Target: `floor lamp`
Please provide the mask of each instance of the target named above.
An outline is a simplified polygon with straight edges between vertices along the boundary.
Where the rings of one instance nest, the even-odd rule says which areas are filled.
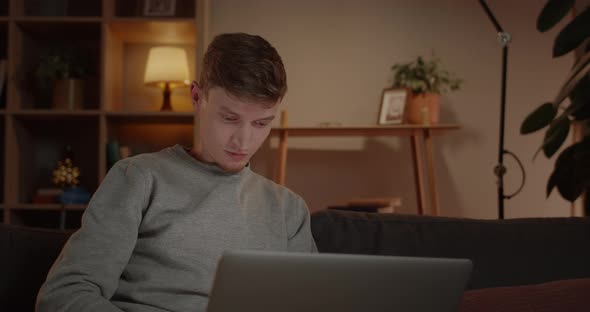
[[[502,51],[502,69],[501,92],[500,124],[499,133],[498,162],[494,169],[494,173],[497,178],[498,216],[499,219],[504,219],[504,200],[509,199],[515,196],[521,191],[524,186],[526,177],[524,168],[521,162],[515,154],[505,149],[504,148],[505,113],[506,103],[506,84],[507,68],[508,46],[511,41],[511,37],[509,33],[505,32],[498,22],[497,20],[484,0],[479,0],[479,2],[496,29],[498,34],[498,39],[503,48]],[[506,174],[507,170],[504,164],[504,156],[505,154],[513,157],[521,169],[522,175],[522,181],[520,186],[513,194],[507,195],[504,194],[504,175]]]

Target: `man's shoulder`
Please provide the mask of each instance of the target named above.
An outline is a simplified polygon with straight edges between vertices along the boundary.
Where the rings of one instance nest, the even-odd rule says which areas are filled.
[[[298,200],[303,200],[302,197],[290,189],[271,180],[253,171],[251,171],[249,176],[251,180],[247,182],[262,189],[265,193],[272,194],[281,199]]]
[[[126,166],[132,166],[138,168],[139,170],[151,172],[161,170],[162,167],[168,164],[177,164],[180,162],[175,161],[173,152],[171,150],[171,146],[158,151],[138,154],[133,156],[128,157],[119,161],[117,165]]]

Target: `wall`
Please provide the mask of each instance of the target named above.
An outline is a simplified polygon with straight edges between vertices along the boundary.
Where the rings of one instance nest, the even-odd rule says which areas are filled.
[[[435,142],[435,156],[442,214],[446,215],[494,219],[497,215],[496,185],[493,170],[497,157],[500,93],[501,47],[497,41],[495,30],[477,1],[458,0],[434,1],[422,0],[408,1],[374,0],[362,1],[212,0],[209,7],[209,39],[222,32],[244,32],[260,34],[271,42],[282,56],[288,73],[289,91],[283,104],[289,113],[289,124],[295,126],[312,126],[324,122],[338,122],[344,125],[372,125],[376,122],[381,92],[390,82],[390,66],[396,62],[406,62],[420,55],[437,54],[446,66],[466,80],[462,90],[445,96],[442,105],[442,121],[461,123],[461,130],[439,138]],[[490,7],[505,30],[512,34],[509,58],[505,147],[521,157],[527,173],[527,184],[521,194],[506,202],[506,217],[545,216],[561,216],[570,214],[570,206],[555,193],[545,200],[544,189],[554,161],[540,156],[533,163],[532,158],[542,139],[542,133],[522,137],[518,131],[521,121],[535,107],[554,97],[572,62],[572,58],[551,60],[551,48],[556,31],[541,35],[535,31],[536,17],[545,2],[540,0],[521,2],[500,0],[490,1]],[[324,209],[327,205],[341,203],[352,197],[398,195],[403,199],[402,212],[415,213],[416,205],[408,139],[392,138],[354,139],[292,139],[287,172],[287,186],[303,196],[312,210]],[[275,150],[266,146],[253,161],[254,169],[271,177]],[[507,158],[508,172],[505,183],[508,194],[517,187],[520,177],[515,163]]]

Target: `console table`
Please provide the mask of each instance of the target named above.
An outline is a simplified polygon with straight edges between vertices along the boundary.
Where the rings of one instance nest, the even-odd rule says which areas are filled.
[[[288,137],[339,137],[362,136],[366,137],[387,136],[410,137],[418,209],[417,213],[421,215],[425,213],[427,193],[424,186],[426,179],[428,184],[430,209],[432,215],[440,215],[438,200],[438,189],[436,184],[435,167],[433,152],[433,135],[442,134],[451,130],[456,130],[461,127],[456,124],[442,124],[424,125],[405,124],[389,126],[371,126],[349,127],[342,126],[334,127],[289,127],[283,126],[272,129],[271,135],[279,137],[278,160],[275,182],[282,185],[285,183],[287,154],[288,149],[287,144]]]

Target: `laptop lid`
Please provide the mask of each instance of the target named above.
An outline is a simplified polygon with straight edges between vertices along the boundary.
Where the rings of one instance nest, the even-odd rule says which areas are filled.
[[[334,254],[319,254],[254,251],[226,251],[219,262],[208,305],[208,312],[242,311],[246,312],[274,311],[293,312],[336,311],[340,312],[355,311],[404,311],[409,312],[456,311],[472,269],[472,261],[465,259],[450,259]]]

